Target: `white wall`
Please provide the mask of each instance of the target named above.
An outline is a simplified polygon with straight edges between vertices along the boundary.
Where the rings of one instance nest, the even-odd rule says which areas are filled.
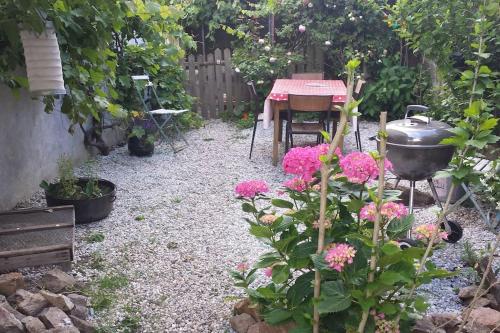
[[[57,175],[57,160],[63,154],[70,155],[77,165],[87,159],[89,155],[96,152],[85,149],[83,143],[83,135],[79,127],[76,127],[74,135],[68,134],[69,121],[65,115],[56,110],[50,114],[44,113],[44,103],[32,99],[27,91],[22,90],[19,97],[15,97],[7,86],[0,85],[0,211],[11,209],[21,200],[28,197],[35,191],[39,189],[39,183],[45,179],[51,179]],[[115,130],[106,136],[108,144],[114,144],[119,141],[121,137]]]

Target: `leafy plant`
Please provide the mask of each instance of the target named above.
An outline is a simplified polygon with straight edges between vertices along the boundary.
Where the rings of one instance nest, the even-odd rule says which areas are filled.
[[[104,241],[105,237],[103,233],[99,232],[94,232],[85,237],[85,238],[88,243],[96,243]]]
[[[449,272],[439,269],[430,261],[425,263],[425,272],[419,275],[415,262],[424,256],[426,245],[433,230],[433,225],[416,228],[417,246],[402,249],[397,242],[411,227],[413,218],[402,204],[396,204],[400,191],[383,190],[384,170],[390,166],[379,153],[352,153],[346,156],[334,151],[341,135],[336,135],[332,143],[315,147],[295,148],[288,152],[283,161],[284,172],[295,176],[284,183],[283,191],[288,197],[271,198],[266,195],[270,190],[263,181],[244,181],[235,188],[242,202],[242,210],[248,214],[249,233],[270,247],[271,251],[261,255],[253,267],[245,262],[239,264],[236,271],[231,273],[237,286],[243,288],[250,299],[259,309],[266,322],[275,325],[291,321],[296,324],[295,332],[340,332],[374,332],[377,327],[390,326],[405,332],[409,331],[416,315],[426,310],[425,300],[419,296],[407,297],[411,287],[429,283],[432,279],[452,276]],[[342,132],[348,118],[359,103],[348,99],[342,111],[340,126]],[[348,96],[352,96],[352,82],[355,69],[360,61],[350,61],[348,65]],[[269,278],[262,284],[255,283],[259,271]],[[381,176],[378,187],[369,180]],[[317,180],[321,169],[321,184]]]
[[[395,119],[401,119],[404,115],[406,106],[414,100],[413,90],[417,80],[417,75],[415,70],[411,68],[397,64],[391,59],[382,60],[383,66],[375,82],[368,84],[363,95],[363,102],[360,106],[360,112],[372,118],[376,118],[381,111],[387,111],[390,118]]]

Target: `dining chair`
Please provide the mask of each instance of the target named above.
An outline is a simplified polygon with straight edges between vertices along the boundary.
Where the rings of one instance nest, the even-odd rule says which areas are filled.
[[[332,102],[333,96],[331,95],[297,95],[289,94],[288,99],[288,107],[287,111],[288,115],[285,138],[285,152],[288,152],[289,147],[293,147],[293,134],[303,134],[310,135],[315,134],[317,137],[317,144],[321,143],[323,138],[321,132],[321,131],[325,131],[329,132],[329,127],[331,115]],[[299,112],[316,112],[321,114],[326,111],[326,117],[319,117],[319,122],[310,122],[294,123],[293,118],[294,113],[298,113]]]
[[[356,141],[356,146],[359,151],[362,152],[362,148],[361,141],[359,126],[359,120],[358,116],[352,116],[351,122],[352,128],[354,128],[355,139]],[[353,96],[355,99],[359,99],[366,82],[365,80],[359,79],[356,84],[355,88],[353,92]],[[355,111],[357,112],[357,107]]]
[[[259,119],[260,110],[259,109],[259,102],[257,93],[255,87],[254,83],[252,81],[248,81],[250,82],[247,82],[247,86],[249,93],[249,98],[250,96],[249,103],[250,109],[253,114],[254,118],[254,122],[253,129],[251,144],[249,156],[249,159],[251,159],[254,143],[257,125],[260,120],[261,122],[261,119]]]
[[[298,80],[324,80],[324,74],[323,72],[319,72],[315,73],[312,72],[308,73],[294,73],[291,75],[291,79]]]

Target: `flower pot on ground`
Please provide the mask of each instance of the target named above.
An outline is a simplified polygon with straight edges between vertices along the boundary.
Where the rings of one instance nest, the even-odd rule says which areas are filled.
[[[74,177],[73,169],[70,159],[62,158],[59,162],[59,181],[51,183],[44,181],[40,185],[45,191],[46,202],[48,207],[68,205],[74,206],[75,212],[75,221],[77,224],[93,222],[103,219],[108,216],[113,208],[113,203],[116,198],[116,188],[115,184],[107,180],[98,178],[91,173],[86,177]]]
[[[144,114],[136,111],[132,111],[131,116],[132,120],[131,121],[130,132],[128,136],[128,150],[131,155],[140,157],[147,156],[152,156],[154,152],[154,146],[156,130],[155,126],[152,120],[145,118]]]

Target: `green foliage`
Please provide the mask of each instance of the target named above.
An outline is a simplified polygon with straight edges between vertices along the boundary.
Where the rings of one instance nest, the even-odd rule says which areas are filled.
[[[394,119],[400,119],[404,116],[407,105],[412,103],[415,99],[413,92],[415,84],[417,81],[417,75],[414,69],[399,65],[389,59],[384,59],[382,68],[375,82],[369,84],[364,91],[363,98],[363,102],[360,106],[360,112],[372,118],[377,118],[381,111],[388,111],[388,117]]]
[[[88,243],[96,243],[104,241],[105,237],[103,233],[99,232],[93,232],[86,236],[85,239]]]
[[[188,112],[182,113],[181,115],[177,117],[178,125],[179,123],[180,128],[184,130],[193,129],[197,129],[203,127],[204,123],[203,119],[199,114],[195,112],[190,111]]]
[[[413,216],[398,217],[383,215],[380,224],[380,235],[376,243],[371,239],[375,223],[365,218],[361,218],[361,208],[370,203],[381,204],[396,200],[399,194],[391,190],[384,190],[383,201],[379,202],[375,195],[376,187],[368,181],[361,184],[350,183],[346,177],[332,177],[327,180],[325,247],[318,253],[318,221],[320,214],[321,191],[310,183],[303,190],[283,189],[289,197],[276,199],[261,195],[242,199],[242,210],[253,217],[244,219],[249,223],[249,232],[270,247],[270,251],[261,255],[252,268],[242,265],[238,265],[238,270],[231,273],[236,285],[244,289],[251,301],[258,306],[265,320],[272,325],[294,321],[299,332],[311,332],[313,307],[317,304],[320,315],[320,332],[347,332],[356,331],[363,312],[384,314],[385,318],[403,331],[414,323],[412,319],[426,310],[425,301],[420,297],[410,296],[410,290],[434,279],[452,276],[449,272],[439,269],[428,260],[425,264],[425,271],[420,274],[415,263],[425,255],[425,241],[417,242],[416,246],[402,249],[397,242],[411,227]],[[350,261],[346,260],[340,269],[327,256],[338,256],[338,249],[334,250],[340,244],[350,247],[355,253]],[[342,172],[338,159],[322,157],[322,162],[326,164],[332,176]],[[318,298],[312,297],[316,272],[320,273],[320,294]],[[347,68],[350,82],[359,63],[352,61]],[[259,269],[265,269],[267,281],[256,283],[256,276]],[[357,103],[345,106],[342,111],[349,115]],[[294,162],[306,169],[311,165],[299,158]],[[375,257],[377,265],[372,271],[370,267],[372,253]],[[367,327],[374,327],[375,316],[371,315]],[[377,152],[365,155],[369,158],[380,159]]]
[[[50,183],[45,180],[41,182],[40,187],[44,189],[48,193],[58,198],[69,199],[85,199],[101,197],[105,194],[107,189],[99,187],[98,178],[95,172],[95,162],[91,160],[87,161],[84,166],[84,177],[79,179],[74,174],[73,162],[66,155],[62,155],[58,161],[58,170],[59,180],[55,183]]]
[[[123,117],[125,113],[123,108],[130,108],[135,95],[131,93],[130,74],[149,72],[161,92],[160,97],[167,107],[189,107],[190,99],[186,94],[182,86],[182,70],[178,63],[184,54],[180,47],[192,47],[192,42],[178,22],[182,14],[177,6],[171,5],[169,0],[135,0],[126,2],[99,0],[90,2],[82,0],[71,1],[63,0],[47,0],[21,1],[7,0],[0,4],[0,21],[4,22],[0,31],[0,42],[2,49],[0,56],[0,81],[13,88],[18,88],[26,85],[26,79],[16,75],[16,68],[23,65],[22,47],[19,37],[19,27],[42,33],[45,20],[49,20],[54,23],[60,47],[64,78],[68,93],[64,96],[61,109],[71,120],[70,130],[73,131],[75,124],[83,124],[91,117],[100,122],[104,113],[108,113],[115,117]],[[53,111],[54,97],[45,97],[47,112]],[[133,39],[146,41],[145,46],[130,46],[129,41]]]

